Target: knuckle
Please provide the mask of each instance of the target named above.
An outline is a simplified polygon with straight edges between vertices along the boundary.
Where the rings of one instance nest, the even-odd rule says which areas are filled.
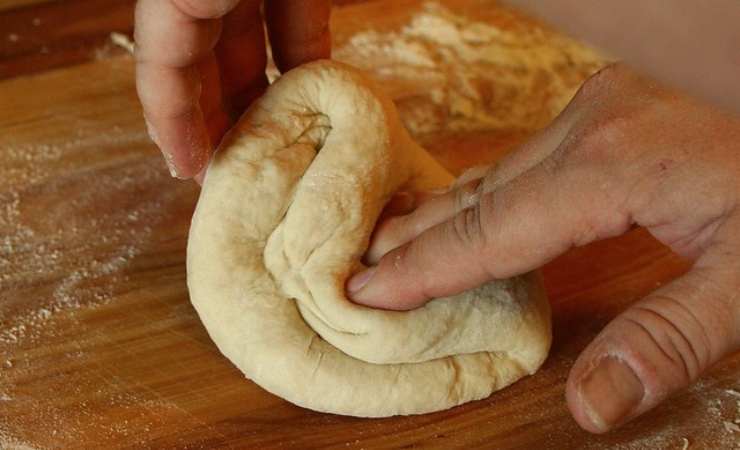
[[[612,162],[628,149],[630,137],[634,135],[635,123],[643,122],[642,111],[650,110],[624,98],[624,91],[629,91],[631,85],[635,84],[634,75],[620,65],[610,65],[595,74],[582,85],[572,103],[578,111],[576,120],[569,134],[560,145],[560,150],[578,156],[580,160],[595,162]]]
[[[572,240],[573,245],[578,246],[582,246],[588,244],[597,240],[617,236],[627,231],[631,225],[630,215],[610,208],[601,213],[593,213],[589,211],[596,207],[590,206],[586,206],[581,213],[582,217],[580,221],[581,226],[576,231]]]
[[[640,345],[637,351],[642,353],[669,386],[679,387],[687,384],[698,377],[711,361],[709,343],[704,325],[684,306],[677,300],[669,296],[652,297],[650,303],[635,306],[626,312],[623,317],[633,330]]]
[[[579,193],[579,204],[585,208],[582,214],[589,219],[589,227],[599,235],[603,233],[610,236],[627,228],[631,219],[625,206],[626,201],[632,181],[627,176],[627,168],[623,162],[626,157],[625,151],[632,147],[629,143],[629,124],[630,120],[610,113],[605,114],[597,113],[573,131],[547,159],[548,168],[570,191]]]
[[[593,220],[585,220],[580,228],[574,232],[574,236],[572,238],[572,245],[577,247],[585,245],[594,241],[598,239],[600,235],[600,225],[595,224]]]
[[[553,211],[557,216],[570,223],[567,239],[575,246],[585,245],[596,240],[619,235],[628,229],[632,221],[631,215],[622,205],[623,192],[619,189],[618,180],[610,164],[599,163],[600,156],[596,157],[573,153],[565,148],[559,148],[541,163],[541,169],[546,172],[556,185],[562,186],[562,193],[559,200],[560,206],[568,206],[568,212]],[[568,200],[562,200],[565,195]]]
[[[484,231],[482,220],[481,208],[478,204],[474,206],[467,208],[458,213],[450,223],[449,231],[453,240],[460,243],[463,247],[471,250],[478,251],[482,250],[485,246]]]
[[[590,167],[606,167],[612,164],[619,158],[630,135],[630,120],[626,118],[610,112],[597,112],[591,115],[566,138],[561,145],[559,154],[565,154]]]
[[[707,347],[713,351],[710,355],[712,360],[717,359],[721,354],[732,350],[740,340],[740,330],[738,318],[740,311],[740,293],[740,278],[736,261],[737,253],[730,249],[729,259],[721,259],[712,264],[705,266],[705,262],[695,265],[690,274],[679,286],[692,301],[702,301],[702,307],[701,312],[703,320],[695,320],[699,325],[703,325],[701,330],[703,339],[707,342]]]
[[[620,64],[610,64],[597,71],[584,82],[576,94],[575,99],[579,100],[590,99],[603,96],[605,90],[611,90],[615,82],[620,79],[623,75],[624,70]]]
[[[468,183],[476,179],[482,179],[487,178],[493,173],[495,173],[495,168],[496,164],[491,165],[479,165],[471,167],[465,170],[457,179],[454,184],[455,187],[458,187]]]
[[[482,179],[479,178],[464,184],[454,191],[454,203],[455,211],[459,212],[472,207],[477,203],[480,197],[482,186],[483,188]]]

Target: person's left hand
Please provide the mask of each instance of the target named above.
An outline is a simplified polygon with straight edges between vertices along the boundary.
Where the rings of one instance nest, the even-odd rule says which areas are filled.
[[[199,178],[212,152],[224,134],[252,101],[262,93],[269,83],[265,73],[267,58],[265,36],[265,26],[268,31],[276,66],[283,72],[306,62],[330,56],[329,20],[331,0],[142,0],[135,5],[136,83],[149,135],[161,151],[172,175],[182,179]],[[261,17],[263,2],[265,17]]]
[[[569,408],[580,425],[591,432],[604,432],[640,415],[700,376],[711,365],[740,346],[740,121],[664,89],[618,65],[609,67],[587,81],[565,111],[547,128],[490,170],[466,175],[451,192],[422,202],[412,213],[382,220],[365,258],[376,266],[348,280],[349,297],[359,304],[398,310],[417,308],[433,298],[455,294],[494,279],[510,277],[539,267],[571,248],[626,232],[634,223],[646,227],[658,240],[695,262],[690,272],[657,290],[612,321],[580,356],[570,373],[566,393]]]

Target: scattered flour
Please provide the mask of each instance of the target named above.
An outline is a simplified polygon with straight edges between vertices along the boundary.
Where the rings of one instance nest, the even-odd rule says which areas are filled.
[[[11,231],[0,240],[0,293],[11,287],[17,288],[29,280],[37,277],[58,279],[52,291],[40,294],[47,300],[25,298],[22,305],[33,305],[23,314],[13,314],[14,323],[8,323],[0,307],[0,342],[16,343],[25,338],[36,338],[43,333],[43,324],[57,313],[105,303],[111,297],[116,282],[123,281],[126,266],[140,251],[140,245],[146,243],[151,233],[151,225],[157,218],[157,213],[161,207],[159,200],[150,200],[137,205],[134,211],[109,211],[89,220],[88,226],[44,230],[40,232],[25,224],[20,216],[21,197],[18,192],[11,192],[0,217],[0,224]],[[122,177],[115,181],[109,179],[110,184],[98,183],[98,189],[111,189],[110,194],[120,196],[120,190],[135,188],[135,178]],[[75,210],[83,210],[91,208],[95,199],[83,196],[59,207],[75,215]],[[159,176],[156,168],[140,168],[139,178]],[[104,248],[109,250],[100,252],[108,255],[103,259],[91,259],[88,255],[94,248]],[[33,181],[40,173],[34,170],[28,179]],[[98,227],[104,226],[107,234],[98,232]],[[104,195],[106,191],[97,191],[96,198]],[[55,216],[65,216],[64,211],[57,211]],[[94,283],[105,277],[106,283]]]
[[[113,44],[120,47],[124,49],[129,53],[133,55],[135,50],[135,46],[134,42],[128,35],[118,32],[112,32],[110,35],[110,39]]]
[[[384,84],[397,99],[406,125],[415,135],[443,130],[460,131],[522,128],[536,129],[545,125],[564,108],[584,79],[605,64],[605,59],[593,51],[569,39],[535,26],[511,26],[512,20],[501,20],[506,26],[475,20],[453,12],[436,2],[427,2],[409,24],[394,32],[379,32],[371,29],[353,35],[348,42],[334,51],[334,57],[370,71],[380,78],[389,80],[390,84]]]
[[[727,394],[737,398],[740,399],[740,392],[737,391],[733,389],[726,389],[725,392]]]
[[[36,448],[9,437],[4,437],[0,431],[0,450],[37,450]]]
[[[140,415],[127,432],[121,424],[114,427],[96,416],[96,409],[82,401],[71,410],[52,400],[56,389],[78,394],[79,399],[88,399],[88,393],[102,381],[97,377],[76,368],[86,368],[83,333],[96,332],[82,325],[81,316],[108,303],[125,288],[133,260],[151,245],[153,228],[171,213],[168,207],[182,190],[161,188],[170,180],[157,154],[147,149],[148,138],[144,130],[136,131],[82,117],[55,116],[69,123],[67,136],[45,136],[41,125],[40,144],[16,143],[12,132],[0,136],[0,449],[35,449],[53,436],[57,442],[77,443],[76,433],[89,429],[112,442],[125,431],[131,436],[156,419]],[[46,344],[80,349],[66,353],[54,353],[57,370],[40,383],[34,376],[44,364]],[[106,396],[95,400],[99,404],[107,402],[117,410],[129,409],[133,418],[141,398],[125,400],[111,397],[107,389]],[[32,432],[36,426],[44,426],[38,442]],[[37,353],[32,359],[28,357],[27,349]],[[29,379],[39,387],[26,387]],[[72,334],[71,339],[55,339]]]
[[[123,33],[114,31],[108,35],[108,39],[99,46],[94,48],[91,56],[96,60],[101,60],[108,59],[113,56],[120,56],[122,49],[125,53],[125,54],[130,56],[134,55],[135,49],[135,43],[131,37]]]

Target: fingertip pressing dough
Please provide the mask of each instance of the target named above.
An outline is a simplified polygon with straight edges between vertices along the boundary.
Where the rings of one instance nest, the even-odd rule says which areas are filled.
[[[332,61],[318,61],[294,69],[275,82],[261,99],[255,102],[223,141],[208,170],[190,231],[187,262],[188,284],[192,302],[215,344],[239,369],[263,388],[296,404],[314,410],[354,416],[373,417],[432,412],[484,397],[537,370],[545,359],[551,342],[549,307],[537,273],[491,283],[453,297],[437,299],[416,310],[403,312],[377,310],[354,304],[345,296],[345,281],[362,268],[360,261],[383,206],[398,189],[430,189],[449,185],[454,179],[411,139],[399,120],[393,102],[357,70]]]

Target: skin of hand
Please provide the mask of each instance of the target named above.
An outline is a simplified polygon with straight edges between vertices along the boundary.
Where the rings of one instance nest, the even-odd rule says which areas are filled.
[[[138,0],[135,14],[135,32],[136,84],[149,134],[161,150],[172,176],[185,179],[198,176],[204,168],[214,148],[228,129],[252,101],[267,87],[265,25],[268,32],[276,65],[283,72],[308,61],[330,57],[329,19],[332,0],[265,0],[264,5],[264,21],[262,15],[262,0]]]
[[[569,374],[566,390],[567,405],[581,427],[592,432],[605,432],[648,411],[676,391],[686,387],[722,357],[740,348],[740,119],[665,89],[620,65],[612,65],[587,80],[565,111],[548,127],[488,171],[478,169],[464,175],[451,191],[416,202],[407,194],[393,201],[395,210],[409,213],[381,219],[365,258],[372,267],[352,277],[346,286],[352,301],[377,308],[403,310],[419,307],[434,298],[455,294],[494,279],[508,278],[537,268],[571,248],[624,233],[635,224],[646,227],[654,237],[694,263],[688,273],[648,295],[612,321],[581,354]]]

